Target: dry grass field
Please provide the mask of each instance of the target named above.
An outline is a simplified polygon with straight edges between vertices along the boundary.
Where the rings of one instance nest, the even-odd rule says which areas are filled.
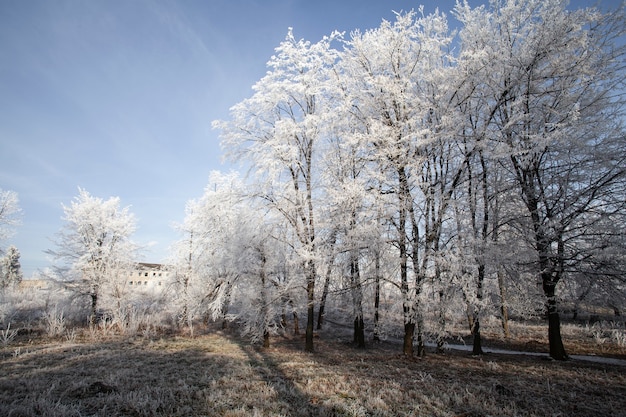
[[[364,350],[355,349],[341,337],[321,337],[316,340],[316,354],[304,353],[301,338],[274,338],[272,348],[262,349],[228,332],[209,329],[193,337],[177,334],[134,336],[76,334],[71,337],[49,339],[44,336],[22,335],[0,349],[0,416],[350,416],[626,416],[626,367],[579,361],[557,362],[534,356],[490,354],[475,358],[464,352],[451,351],[442,355],[431,353],[422,359],[407,359],[400,354],[400,345],[390,342],[372,344]]]

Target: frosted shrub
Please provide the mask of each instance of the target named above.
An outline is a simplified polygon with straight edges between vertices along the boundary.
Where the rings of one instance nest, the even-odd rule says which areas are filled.
[[[97,328],[103,336],[108,336],[113,334],[113,329],[115,326],[115,322],[112,320],[105,318],[104,318],[97,323]],[[95,334],[95,329],[93,333]]]
[[[3,346],[7,346],[14,339],[18,332],[18,330],[12,330],[10,327],[10,322],[5,330],[0,330],[0,341],[2,342]]]
[[[618,346],[622,348],[626,348],[626,331],[618,329],[613,329],[611,332],[611,341],[618,345]]]
[[[616,322],[600,321],[591,325],[587,324],[584,329],[589,336],[593,339],[596,344],[601,345],[607,342],[613,343],[622,348],[626,348],[626,331],[623,327],[623,324]]]
[[[66,329],[65,334],[65,338],[67,342],[71,344],[74,343],[75,343],[77,335],[75,329]]]
[[[59,336],[64,334],[66,321],[65,322],[64,311],[57,306],[59,305],[55,305],[52,309],[48,309],[44,314],[43,318],[46,330],[47,335],[50,337],[54,337]]]

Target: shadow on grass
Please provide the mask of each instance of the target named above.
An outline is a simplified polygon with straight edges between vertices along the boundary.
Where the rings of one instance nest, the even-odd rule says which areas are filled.
[[[5,350],[0,357],[0,415],[7,416],[160,416],[183,415],[221,416],[273,415],[332,415],[314,407],[306,408],[307,399],[284,377],[281,382],[276,365],[255,356],[251,347],[227,339],[209,336],[205,338],[168,340],[156,343],[119,341],[65,345],[51,345],[12,356]],[[262,380],[273,387],[279,398],[263,389],[255,380]]]
[[[267,354],[251,345],[241,346],[248,356],[250,365],[265,383],[273,389],[277,396],[277,400],[280,404],[280,410],[275,410],[281,414],[293,416],[330,416],[335,415],[332,411],[321,405],[314,404],[313,399],[304,393],[296,384],[296,383],[282,372],[279,365]]]
[[[315,392],[317,386],[334,386],[336,381],[332,379],[344,379],[345,375],[336,374],[333,368],[342,365],[333,359],[333,355],[327,353],[323,345],[314,353],[306,353],[303,349],[304,345],[288,339],[277,341],[273,348],[266,349],[243,342],[240,345],[248,356],[250,365],[263,380],[276,391],[279,402],[284,406],[279,415],[300,416],[340,416],[363,415],[369,416],[384,415],[390,415],[366,406],[361,400],[344,389],[334,392],[330,392],[324,387],[322,392]],[[345,346],[346,351],[358,354],[364,351]],[[293,360],[297,364],[295,368],[288,365]],[[278,349],[280,353],[274,354],[272,349]],[[280,357],[284,358],[288,362],[281,362]]]

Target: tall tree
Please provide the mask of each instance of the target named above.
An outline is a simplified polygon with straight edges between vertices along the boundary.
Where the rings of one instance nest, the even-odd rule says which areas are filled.
[[[440,204],[434,200],[432,191],[444,189],[443,198],[449,198],[449,176],[437,183],[430,175],[438,175],[437,169],[446,167],[446,161],[436,159],[448,150],[439,147],[446,142],[442,134],[441,123],[445,121],[445,93],[442,89],[445,69],[449,64],[446,48],[451,42],[445,17],[438,13],[426,16],[421,11],[397,14],[395,22],[383,21],[379,28],[362,33],[354,32],[342,57],[342,67],[345,78],[345,89],[350,110],[360,123],[366,145],[365,152],[371,160],[376,162],[378,170],[375,177],[387,202],[386,219],[396,231],[391,238],[398,257],[399,287],[403,298],[404,334],[403,350],[406,355],[413,356],[413,339],[417,328],[418,354],[423,354],[424,346],[420,299],[427,272],[432,266],[432,251],[438,251],[436,241],[439,222],[444,218],[447,203]]]
[[[57,273],[78,293],[88,295],[90,299],[90,323],[94,323],[101,301],[102,295],[111,290],[116,280],[125,278],[135,259],[136,246],[130,239],[135,229],[135,220],[129,208],[120,208],[120,197],[112,197],[107,200],[91,196],[86,190],[79,188],[79,193],[69,206],[63,205],[65,224],[56,239],[56,248],[46,251],[62,264],[56,266]]]
[[[259,182],[256,186],[258,195],[265,200],[269,207],[284,216],[292,229],[304,273],[307,298],[307,320],[305,346],[306,351],[314,351],[313,337],[315,290],[317,274],[316,254],[318,243],[316,231],[316,158],[325,123],[320,118],[329,73],[337,58],[336,51],[331,48],[331,43],[339,34],[334,34],[315,43],[295,39],[290,29],[287,38],[276,49],[276,53],[268,63],[269,71],[254,87],[254,95],[231,108],[231,120],[227,122],[214,122],[214,126],[222,130],[223,145],[228,155],[249,164],[253,175]]]
[[[484,70],[475,73],[480,79],[474,92],[490,99],[485,110],[491,138],[497,144],[495,154],[508,169],[522,199],[525,214],[519,220],[519,225],[529,230],[529,243],[535,251],[537,272],[546,298],[550,355],[556,359],[567,359],[567,354],[562,341],[556,291],[576,248],[569,245],[572,236],[580,233],[590,219],[588,215],[624,177],[624,134],[620,121],[623,109],[623,74],[624,50],[615,40],[624,34],[623,16],[621,12],[604,15],[590,9],[571,12],[565,10],[565,2],[557,0],[493,1],[489,12],[483,8],[471,10],[467,3],[457,5],[456,12],[464,27],[462,32],[464,57],[472,60]]]

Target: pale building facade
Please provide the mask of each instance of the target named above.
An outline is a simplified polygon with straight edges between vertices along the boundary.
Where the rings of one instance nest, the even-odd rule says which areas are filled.
[[[146,263],[138,263],[133,270],[129,271],[127,279],[127,288],[128,288],[134,291],[144,291],[157,292],[164,291],[166,287],[170,284],[174,276],[173,271],[169,270],[167,266],[162,264]]]

